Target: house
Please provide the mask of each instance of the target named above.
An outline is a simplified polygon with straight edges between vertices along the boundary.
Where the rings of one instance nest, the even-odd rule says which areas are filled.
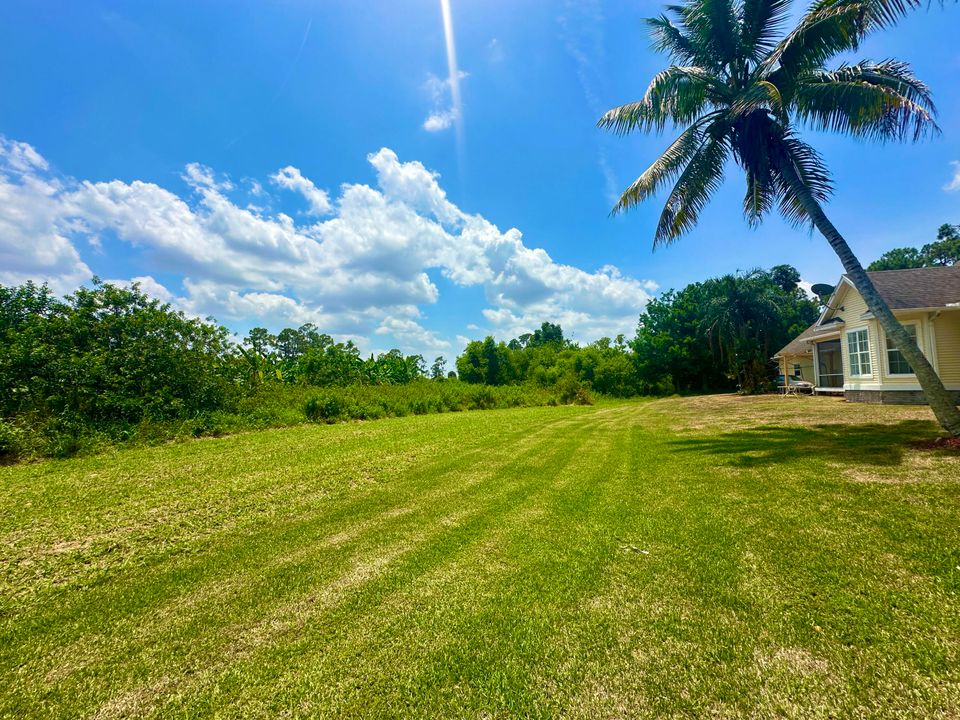
[[[843,394],[848,401],[879,403],[924,403],[925,399],[915,376],[902,355],[891,343],[859,293],[847,277],[843,276],[819,319],[774,356],[785,378],[796,377],[813,383],[816,392]],[[869,272],[872,281],[897,318],[916,339],[919,346],[940,376],[946,388],[952,391],[960,403],[960,265],[956,266]]]

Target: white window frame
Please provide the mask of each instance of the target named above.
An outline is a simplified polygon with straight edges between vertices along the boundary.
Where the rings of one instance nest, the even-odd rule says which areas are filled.
[[[901,352],[896,347],[890,348],[890,339],[884,331],[884,350],[885,354],[887,375],[891,377],[903,378],[908,377],[915,377],[915,372],[903,373],[896,373],[891,370],[890,355],[890,351]],[[906,322],[902,323],[905,328],[913,328],[915,341],[922,352],[919,323],[915,321],[913,322]],[[902,359],[907,362],[905,358]]]
[[[868,378],[873,376],[873,372],[872,363],[870,355],[870,339],[869,328],[866,327],[847,331],[846,335],[849,372],[850,378]],[[858,336],[863,332],[863,350],[859,338],[857,342],[857,350],[854,354],[851,336]],[[854,372],[854,357],[855,353],[857,357],[857,370],[860,372]],[[866,363],[863,362],[864,356],[866,357]],[[866,372],[863,371],[866,366]]]

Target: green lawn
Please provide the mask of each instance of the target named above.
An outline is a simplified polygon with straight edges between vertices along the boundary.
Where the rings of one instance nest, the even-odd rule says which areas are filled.
[[[910,442],[936,435],[928,409],[850,405],[828,398],[743,398],[724,396],[609,405],[485,411],[268,431],[40,464],[0,467],[3,576],[0,580],[0,715],[7,717],[633,717],[960,717],[960,456],[912,447]]]

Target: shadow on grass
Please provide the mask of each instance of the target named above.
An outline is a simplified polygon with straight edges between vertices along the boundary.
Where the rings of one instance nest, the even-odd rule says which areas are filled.
[[[791,427],[779,425],[761,426],[705,437],[677,439],[670,443],[676,450],[729,458],[730,464],[742,467],[753,467],[813,458],[879,466],[894,466],[902,462],[905,449],[936,434],[936,426],[931,421],[905,420],[895,424],[820,424],[811,426]]]

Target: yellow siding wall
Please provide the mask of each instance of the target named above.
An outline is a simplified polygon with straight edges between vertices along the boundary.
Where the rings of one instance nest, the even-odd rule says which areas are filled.
[[[842,318],[848,326],[853,325],[857,325],[862,323],[861,316],[867,312],[867,307],[865,302],[857,291],[853,288],[845,284],[843,287],[844,291],[838,301],[833,303],[835,305],[839,304],[844,309],[835,311],[834,316]]]
[[[879,341],[877,324],[875,320],[863,320],[862,316],[867,312],[867,306],[858,292],[850,286],[844,285],[844,292],[832,304],[842,306],[842,310],[838,309],[833,315],[844,320],[841,335],[841,344],[845,384],[862,384],[879,382]],[[868,329],[868,334],[870,353],[871,375],[852,377],[850,373],[849,351],[847,340],[847,333],[864,328]]]
[[[935,329],[937,361],[941,378],[945,384],[960,384],[960,310],[947,310],[934,320],[933,324]]]

